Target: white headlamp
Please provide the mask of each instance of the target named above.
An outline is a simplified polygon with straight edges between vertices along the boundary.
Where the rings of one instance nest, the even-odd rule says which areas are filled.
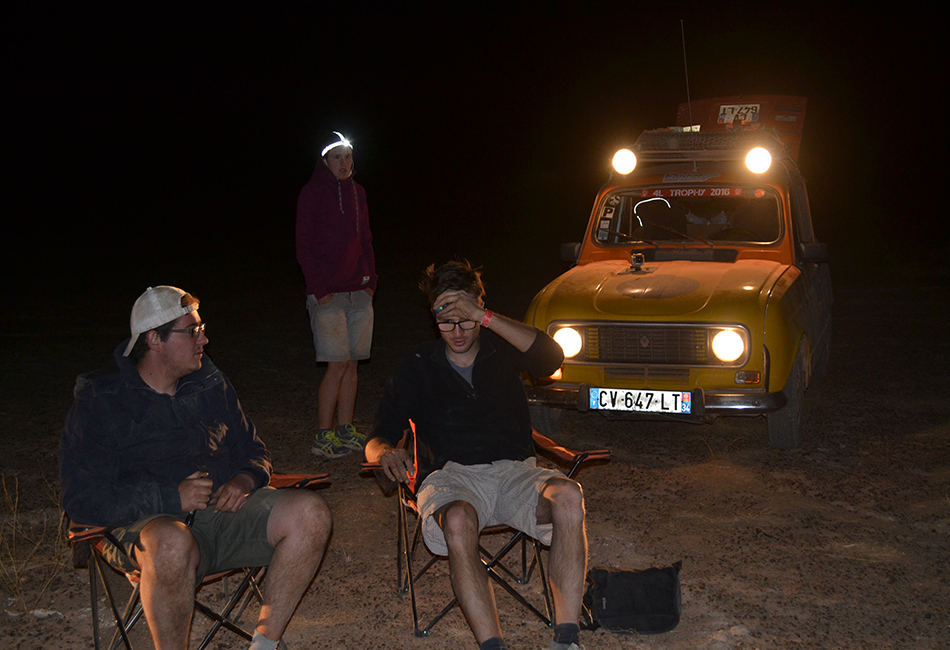
[[[322,150],[321,157],[325,157],[329,151],[337,147],[342,146],[352,149],[354,147],[349,140],[339,132],[334,131],[333,133],[341,139],[328,145]]]

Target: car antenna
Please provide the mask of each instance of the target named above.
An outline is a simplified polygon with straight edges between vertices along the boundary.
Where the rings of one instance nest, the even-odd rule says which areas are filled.
[[[686,53],[685,36],[684,22],[681,18],[681,37],[683,50],[684,64],[684,70],[686,85],[688,116],[688,129],[692,129],[693,122],[691,110],[691,103],[689,87],[687,59]],[[697,166],[694,158],[693,163],[694,171],[697,171]]]

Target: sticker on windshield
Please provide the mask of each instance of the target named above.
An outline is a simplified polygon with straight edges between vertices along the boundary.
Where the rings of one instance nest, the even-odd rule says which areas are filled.
[[[675,183],[704,182],[709,179],[718,177],[721,174],[717,172],[677,172],[664,174],[663,183]]]
[[[675,198],[690,197],[742,197],[742,187],[703,187],[701,188],[671,188],[649,189],[641,190],[640,198],[655,197]]]

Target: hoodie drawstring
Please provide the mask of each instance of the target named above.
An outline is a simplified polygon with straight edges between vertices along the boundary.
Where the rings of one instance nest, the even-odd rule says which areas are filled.
[[[356,233],[358,237],[360,233],[360,221],[358,197],[358,193],[356,190],[354,182],[353,187],[354,201],[356,213]],[[338,200],[341,213],[345,215],[342,202],[342,182],[344,181],[337,180],[338,184]]]

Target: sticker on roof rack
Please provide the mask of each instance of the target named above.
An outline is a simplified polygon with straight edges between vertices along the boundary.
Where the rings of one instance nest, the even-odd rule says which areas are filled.
[[[662,182],[667,183],[694,182],[702,182],[714,178],[719,177],[721,173],[715,172],[677,172],[664,174]]]
[[[732,124],[737,118],[743,123],[757,122],[759,117],[760,104],[729,104],[720,106],[718,121],[719,124]]]

